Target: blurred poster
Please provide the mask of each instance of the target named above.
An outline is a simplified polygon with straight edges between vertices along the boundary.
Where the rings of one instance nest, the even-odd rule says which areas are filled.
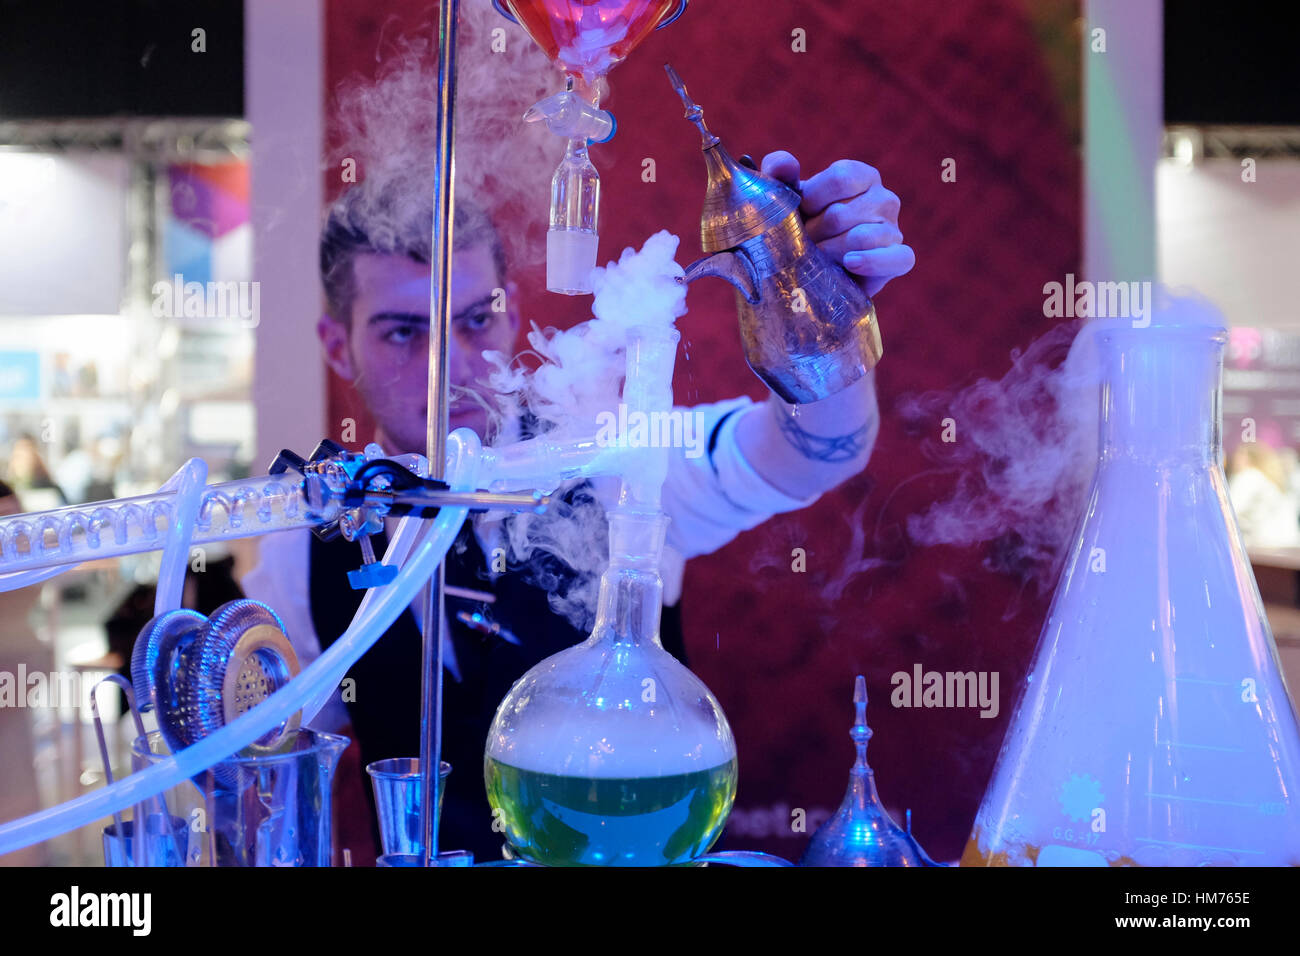
[[[1274,329],[1236,327],[1231,329],[1224,360],[1223,403],[1224,445],[1228,455],[1240,443],[1258,441],[1276,449],[1300,446],[1300,333]]]
[[[251,267],[250,181],[248,164],[241,159],[207,164],[194,163],[172,164],[167,171],[169,194],[165,209],[163,262],[161,280],[181,275],[185,284],[249,280]]]
[[[0,351],[0,401],[33,401],[41,398],[40,353],[35,351]]]

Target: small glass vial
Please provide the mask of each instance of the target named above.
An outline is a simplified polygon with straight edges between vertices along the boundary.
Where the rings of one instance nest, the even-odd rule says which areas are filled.
[[[547,287],[549,291],[571,295],[590,294],[592,290],[590,276],[597,262],[600,180],[596,169],[589,159],[586,139],[569,139],[565,156],[557,168],[553,178],[550,223],[547,238]]]

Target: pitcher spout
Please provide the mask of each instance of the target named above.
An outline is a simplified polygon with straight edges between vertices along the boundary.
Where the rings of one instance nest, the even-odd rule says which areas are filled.
[[[677,281],[684,283],[689,283],[706,276],[714,276],[725,280],[734,286],[748,304],[758,305],[761,295],[758,274],[752,262],[742,253],[725,251],[702,258],[685,268],[685,277]]]

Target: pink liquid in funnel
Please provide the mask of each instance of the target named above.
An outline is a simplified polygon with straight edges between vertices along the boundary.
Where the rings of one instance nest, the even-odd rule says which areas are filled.
[[[678,5],[678,0],[505,0],[506,6],[548,57],[559,63],[570,73],[580,75],[589,81],[603,75],[620,62]]]

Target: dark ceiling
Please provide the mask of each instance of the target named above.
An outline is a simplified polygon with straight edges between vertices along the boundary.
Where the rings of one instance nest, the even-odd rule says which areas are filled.
[[[243,0],[0,0],[0,120],[73,117],[136,116],[243,116]],[[1300,125],[1300,57],[1296,51],[1296,31],[1287,27],[1295,13],[1279,13],[1291,4],[1233,4],[1225,0],[1167,0],[1165,7],[1165,112],[1168,123]],[[192,30],[204,29],[206,52],[193,51]]]

